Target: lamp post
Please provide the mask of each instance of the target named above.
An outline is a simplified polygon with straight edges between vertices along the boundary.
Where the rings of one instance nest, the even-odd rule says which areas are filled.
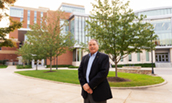
[[[151,46],[151,57],[152,69],[152,74],[154,74],[153,61],[153,51]],[[151,38],[151,42],[152,44],[152,40]],[[152,38],[153,33],[151,36]]]

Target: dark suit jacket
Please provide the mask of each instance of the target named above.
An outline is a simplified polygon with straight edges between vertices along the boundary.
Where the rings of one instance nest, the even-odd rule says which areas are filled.
[[[93,94],[92,94],[94,101],[100,102],[98,101],[104,101],[108,99],[112,98],[112,96],[109,84],[106,77],[107,77],[109,70],[109,59],[108,55],[107,55],[103,53],[97,52],[96,56],[91,67],[91,70],[89,76],[89,80],[90,82],[88,84],[93,91]],[[86,79],[86,75],[87,67],[89,59],[89,54],[85,55],[82,59],[80,66],[78,70],[79,82],[80,80],[81,87],[83,87],[84,84],[87,83]],[[86,99],[88,94],[83,88],[82,89],[82,93],[81,93],[84,99]]]

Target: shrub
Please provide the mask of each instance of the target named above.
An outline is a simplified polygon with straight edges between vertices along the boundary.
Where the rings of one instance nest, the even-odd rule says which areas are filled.
[[[5,65],[8,60],[0,60],[0,64]]]
[[[68,67],[72,65],[70,65],[57,65],[58,67]],[[49,68],[51,66],[49,65],[47,65],[46,68]],[[56,65],[53,65],[52,66],[52,67],[56,67]]]
[[[118,64],[117,67],[128,66],[135,66],[148,67],[152,67],[152,63],[144,63],[140,64]],[[153,63],[153,67],[155,67],[155,63]],[[115,65],[112,65],[112,67],[115,67]]]
[[[77,66],[70,66],[67,68],[80,68]]]
[[[16,68],[19,69],[32,69],[32,66],[30,65],[24,65],[26,66],[21,65],[17,65]]]
[[[0,68],[7,68],[7,65],[0,65]]]

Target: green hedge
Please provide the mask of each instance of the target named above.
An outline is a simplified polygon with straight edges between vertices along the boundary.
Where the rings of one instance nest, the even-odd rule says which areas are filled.
[[[7,68],[7,65],[0,65],[0,68]]]
[[[32,66],[30,65],[24,65],[26,66],[21,65],[17,65],[16,68],[19,69],[32,69]]]
[[[80,68],[77,66],[70,66],[67,68]]]
[[[0,60],[0,64],[5,65],[8,60]]]
[[[59,67],[68,67],[73,65],[57,65],[58,68]],[[49,68],[50,66],[51,65],[47,65],[46,68]],[[57,66],[55,65],[53,65],[51,66],[55,68]]]
[[[68,65],[58,65],[58,67],[62,67],[75,68],[80,68],[78,66]],[[49,65],[48,64],[46,68],[49,68],[51,66]],[[57,67],[55,66],[57,65],[52,65],[53,68]]]
[[[135,66],[148,67],[152,67],[152,63],[144,63],[140,64],[118,64],[117,67],[128,66]],[[155,67],[155,63],[153,63],[153,67]],[[112,67],[115,67],[115,65],[112,65]]]

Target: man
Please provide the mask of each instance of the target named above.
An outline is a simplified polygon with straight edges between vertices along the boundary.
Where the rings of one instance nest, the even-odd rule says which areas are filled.
[[[109,84],[106,77],[107,77],[109,70],[109,59],[108,55],[107,55],[103,53],[98,52],[99,47],[97,42],[95,39],[91,39],[89,42],[88,46],[90,53],[88,54],[83,57],[79,68],[78,71],[79,80],[82,88],[82,95],[84,99],[84,103],[106,103],[106,100],[112,98],[112,96]]]

